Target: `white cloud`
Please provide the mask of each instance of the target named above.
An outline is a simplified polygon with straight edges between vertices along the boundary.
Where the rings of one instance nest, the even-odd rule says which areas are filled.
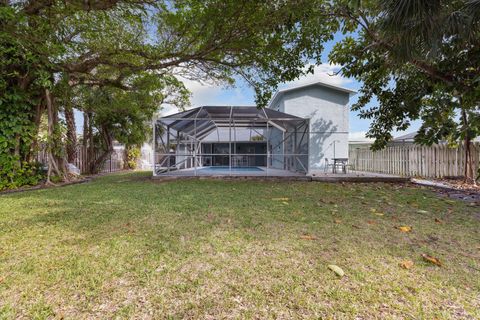
[[[210,84],[206,84],[182,78],[179,79],[183,82],[186,87],[192,94],[190,100],[191,107],[195,107],[204,103],[205,98],[212,94],[216,94],[221,87]],[[171,105],[163,105],[162,115],[169,115],[178,112],[178,110],[175,106]]]
[[[173,114],[178,112],[179,111],[175,106],[171,105],[162,105],[161,111],[160,114],[161,116],[165,116]]]
[[[191,91],[192,95],[190,100],[192,108],[207,105],[254,105],[254,97],[253,89],[241,80],[236,83],[234,88],[228,87],[224,84],[212,83],[206,83],[180,78],[184,83],[187,88]],[[332,85],[345,86],[353,81],[338,74],[334,75],[340,68],[340,66],[326,63],[314,67],[314,73],[304,76],[297,80],[280,85],[280,89],[288,88],[293,86],[306,84],[321,81]],[[168,115],[179,111],[174,106],[163,106],[162,115]]]
[[[212,99],[213,96],[219,95],[222,89],[222,85],[207,83],[202,83],[195,81],[186,79],[182,79],[185,85],[192,93],[191,102],[192,106],[196,106],[208,104]]]
[[[200,106],[217,105],[254,105],[253,100],[244,93],[250,89],[245,90],[246,86],[241,83],[237,83],[235,87],[228,86],[224,84],[199,82],[183,78],[179,78],[184,82],[185,86],[192,94],[190,98],[190,108],[195,108]],[[173,106],[163,106],[162,115],[168,115],[179,111]]]
[[[350,132],[349,135],[349,141],[361,141],[370,142],[374,141],[374,140],[365,136],[366,135],[366,131],[359,131],[357,132]]]

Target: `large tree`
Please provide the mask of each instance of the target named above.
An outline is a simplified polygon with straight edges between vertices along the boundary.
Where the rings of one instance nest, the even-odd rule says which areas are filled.
[[[75,105],[86,114],[87,121],[85,125],[86,132],[82,137],[88,153],[88,162],[87,166],[90,173],[97,173],[104,161],[113,151],[113,142],[117,141],[125,145],[126,150],[141,146],[148,138],[152,131],[151,120],[160,105],[166,103],[182,108],[188,103],[189,93],[187,89],[179,90],[181,83],[174,77],[159,77],[150,72],[138,73],[129,79],[131,90],[125,90],[115,87],[102,87],[76,86],[75,91]]]
[[[367,136],[377,139],[373,148],[381,148],[392,138],[391,131],[396,130],[404,130],[408,128],[412,120],[423,119],[423,124],[416,138],[418,142],[428,144],[447,139],[451,142],[463,141],[466,152],[465,178],[472,183],[475,174],[472,169],[471,140],[480,133],[478,108],[480,103],[480,26],[479,21],[480,1],[452,0],[383,0],[381,1],[335,1],[328,9],[343,26],[343,31],[348,35],[341,42],[337,43],[330,55],[330,61],[343,65],[341,71],[344,75],[358,79],[362,84],[358,102],[353,106],[353,110],[360,111],[360,117],[373,120]],[[376,105],[370,107],[369,103],[374,102],[376,97]]]
[[[190,79],[232,83],[236,77],[242,77],[255,88],[259,105],[265,105],[273,89],[278,83],[291,80],[306,72],[305,63],[320,56],[323,41],[331,39],[336,23],[322,25],[317,19],[320,9],[308,0],[280,0],[267,2],[228,0],[184,0],[180,1],[126,0],[95,1],[91,0],[34,0],[14,1],[2,0],[0,4],[0,14],[2,18],[1,55],[9,60],[2,67],[2,77],[8,78],[5,87],[21,104],[20,113],[12,112],[13,117],[26,119],[22,126],[33,132],[38,128],[36,120],[46,110],[49,118],[48,132],[49,170],[55,174],[65,176],[65,149],[62,141],[58,136],[58,113],[65,111],[66,120],[71,119],[72,104],[65,92],[69,91],[64,84],[71,87],[114,88],[127,91],[135,89],[129,81],[139,73],[150,72],[160,78],[179,76]],[[28,159],[33,152],[35,134],[25,133],[30,140],[22,135],[25,130],[19,129],[20,140],[28,141],[21,158]],[[0,153],[10,157],[18,153],[13,143],[5,147],[0,144]],[[3,108],[14,102],[3,97]]]

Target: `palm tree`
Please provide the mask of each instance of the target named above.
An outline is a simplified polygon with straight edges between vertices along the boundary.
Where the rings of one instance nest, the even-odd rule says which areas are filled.
[[[478,83],[480,79],[478,68],[462,79],[455,74],[442,72],[435,66],[445,58],[445,52],[449,49],[454,54],[462,54],[462,50],[469,50],[480,46],[480,0],[381,0],[379,8],[379,15],[369,21],[375,26],[366,32],[372,37],[376,37],[375,42],[379,45],[386,47],[391,59],[398,63],[410,63],[437,80],[442,81],[456,90],[458,101],[463,102],[462,98],[465,92],[474,90],[478,91]],[[459,118],[460,123],[459,132],[465,146],[465,180],[470,183],[475,183],[475,175],[473,167],[473,156],[471,148],[471,141],[479,133],[471,128],[471,116],[475,115],[461,103]],[[361,26],[368,28],[369,24],[364,22]],[[478,107],[478,100],[473,103]]]
[[[438,49],[446,42],[450,41],[454,38],[461,39],[468,42],[478,42],[479,25],[478,20],[480,16],[480,0],[471,0],[467,1],[463,0],[454,1],[438,0],[381,0],[381,7],[382,10],[380,20],[385,34],[393,35],[398,40],[396,43],[399,53],[403,53],[405,58],[431,57],[432,58],[438,57],[439,52]]]

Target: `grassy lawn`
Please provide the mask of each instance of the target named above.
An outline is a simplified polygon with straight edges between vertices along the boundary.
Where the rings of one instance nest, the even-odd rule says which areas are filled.
[[[447,319],[480,319],[480,210],[464,202],[442,199],[427,189],[385,184],[326,184],[322,183],[194,180],[159,183],[147,179],[148,173],[130,173],[105,176],[86,184],[0,196],[0,318],[172,318],[244,318]],[[423,253],[439,258],[444,265],[439,267],[421,259]],[[327,268],[331,264],[339,265],[346,273],[342,279]],[[406,259],[415,262],[409,270],[398,265]],[[404,233],[394,227],[410,225],[413,231]]]

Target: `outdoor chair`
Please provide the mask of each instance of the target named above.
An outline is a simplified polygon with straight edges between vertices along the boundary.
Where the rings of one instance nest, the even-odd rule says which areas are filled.
[[[327,172],[329,167],[333,168],[332,169],[332,173],[333,171],[334,165],[333,163],[329,163],[329,162],[328,158],[325,158],[325,161],[324,172]]]
[[[352,163],[351,165],[348,161],[346,165],[345,167],[346,167],[345,171],[346,171],[345,173],[349,172],[347,171],[352,171],[354,167]]]
[[[333,174],[340,173],[340,172],[345,174],[347,173],[348,159],[346,158],[334,158],[333,160],[332,169]]]
[[[339,167],[340,168],[342,173],[346,174],[347,173],[348,161],[348,159],[346,162],[342,161],[338,163],[337,162],[337,167]]]

